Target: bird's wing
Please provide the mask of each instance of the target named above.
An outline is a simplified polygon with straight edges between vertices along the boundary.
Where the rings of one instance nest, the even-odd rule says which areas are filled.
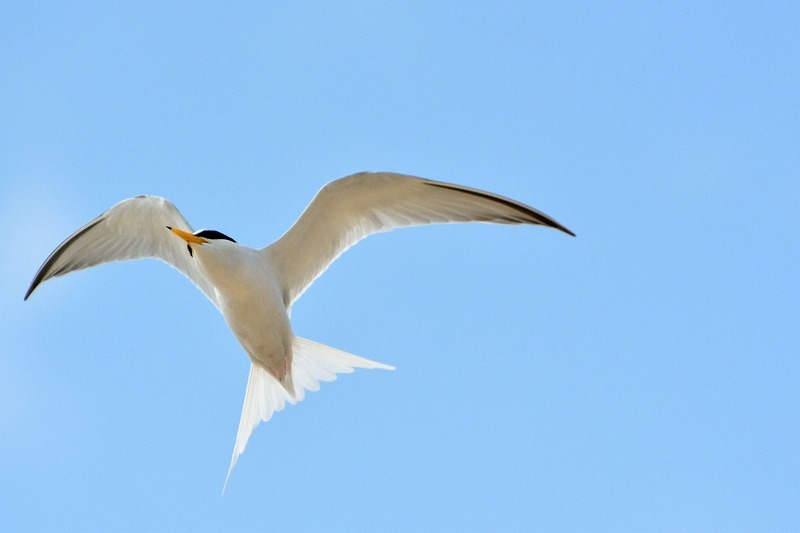
[[[285,304],[291,305],[334,260],[352,245],[368,235],[400,227],[439,223],[476,221],[509,224],[533,224],[553,227],[571,235],[575,235],[549,216],[517,201],[477,189],[398,174],[380,172],[355,174],[332,182],[323,187],[293,226],[277,241],[263,250],[276,267],[283,286]]]
[[[151,257],[160,259],[180,271],[200,288],[213,303],[217,304],[214,289],[199,272],[187,249],[187,244],[166,228],[168,226],[192,232],[192,228],[171,202],[159,197],[140,196],[121,201],[74,233],[53,251],[37,272],[25,296],[26,300],[39,284],[51,278],[104,263]]]

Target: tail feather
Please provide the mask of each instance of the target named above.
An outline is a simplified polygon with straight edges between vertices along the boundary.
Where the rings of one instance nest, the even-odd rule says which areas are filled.
[[[305,390],[314,391],[320,389],[320,381],[334,381],[337,373],[351,373],[357,368],[394,370],[394,367],[353,355],[309,340],[296,337],[293,342],[293,350],[292,377],[295,393],[294,397],[273,377],[263,368],[255,364],[251,365],[244,403],[231,462],[224,486],[223,493],[238,458],[244,451],[248,440],[252,432],[261,421],[267,422],[274,413],[282,410],[288,402],[294,404],[305,399]]]

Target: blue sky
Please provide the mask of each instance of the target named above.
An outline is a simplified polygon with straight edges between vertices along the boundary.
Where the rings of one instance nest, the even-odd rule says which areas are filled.
[[[0,259],[0,530],[240,530],[788,531],[800,529],[800,334],[800,217],[799,7],[791,2],[550,3],[376,2],[208,3],[4,2],[0,8],[0,221],[4,229]],[[325,182],[361,170],[392,170],[486,189],[532,204],[578,233],[576,240],[548,229],[471,224],[408,229],[372,237],[344,254],[294,307],[296,334],[398,367],[395,372],[361,371],[342,377],[257,429],[221,497],[244,394],[249,361],[215,309],[188,281],[155,260],[111,265],[47,282],[24,304],[21,298],[40,263],[71,232],[119,200],[140,193],[169,197],[195,227],[215,228],[250,246],[264,246],[282,234]]]

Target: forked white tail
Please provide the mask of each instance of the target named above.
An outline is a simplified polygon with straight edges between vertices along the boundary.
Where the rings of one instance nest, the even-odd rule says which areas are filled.
[[[394,367],[353,355],[306,339],[295,337],[293,341],[293,352],[292,375],[296,396],[292,397],[274,377],[261,367],[251,363],[251,367],[238,432],[230,466],[223,490],[224,493],[230,475],[239,457],[245,449],[248,440],[252,432],[261,421],[267,422],[274,412],[281,411],[287,402],[294,404],[304,399],[306,390],[317,391],[320,387],[320,381],[334,381],[337,373],[351,373],[357,368],[394,370]]]

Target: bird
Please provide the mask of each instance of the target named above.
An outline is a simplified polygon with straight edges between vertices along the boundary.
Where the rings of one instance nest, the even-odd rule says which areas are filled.
[[[292,226],[272,244],[259,249],[244,246],[220,231],[205,229],[195,231],[171,202],[158,196],[138,196],[121,201],[74,232],[49,255],[35,275],[23,300],[27,300],[40,284],[52,278],[105,263],[156,257],[184,274],[216,306],[251,361],[244,402],[231,460],[223,490],[255,427],[289,404],[303,400],[307,391],[318,391],[321,381],[334,381],[337,373],[350,373],[356,368],[394,370],[392,366],[360,357],[294,335],[290,321],[292,305],[341,253],[369,235],[402,227],[455,222],[478,222],[548,226],[575,237],[574,233],[546,214],[516,200],[474,188],[390,172],[360,172],[324,184]]]

